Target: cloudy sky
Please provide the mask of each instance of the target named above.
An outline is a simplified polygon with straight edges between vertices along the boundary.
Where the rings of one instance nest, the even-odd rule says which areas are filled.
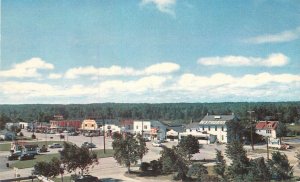
[[[0,73],[0,104],[40,103],[145,102],[149,103],[172,102],[213,102],[236,101],[300,101],[300,2],[296,0],[239,0],[233,1],[213,0],[67,0],[1,0],[1,50]]]

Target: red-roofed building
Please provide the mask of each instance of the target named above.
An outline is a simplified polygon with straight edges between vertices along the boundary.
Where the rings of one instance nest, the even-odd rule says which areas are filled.
[[[276,129],[278,125],[278,121],[261,121],[256,124],[256,133],[260,135],[269,137],[276,138]]]
[[[50,120],[50,129],[56,131],[61,131],[61,132],[66,130],[70,131],[74,131],[78,130],[81,126],[81,123],[83,123],[79,120],[64,120],[63,116],[59,115],[55,115],[54,118],[54,120]]]

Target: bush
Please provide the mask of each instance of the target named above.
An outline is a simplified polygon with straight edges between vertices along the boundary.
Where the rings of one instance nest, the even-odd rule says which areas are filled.
[[[152,170],[152,171],[156,173],[161,171],[162,167],[162,166],[161,162],[156,160],[152,160],[151,162],[150,160],[150,166]]]
[[[20,137],[23,137],[24,135],[21,131],[19,134]]]
[[[150,166],[150,164],[146,162],[142,162],[140,166],[140,170],[144,172],[148,171],[148,170]]]
[[[31,138],[32,136],[32,139],[36,139],[36,135],[32,134]]]

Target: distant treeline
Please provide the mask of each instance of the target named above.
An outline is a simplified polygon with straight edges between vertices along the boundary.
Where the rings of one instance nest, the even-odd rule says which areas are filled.
[[[73,104],[67,105],[45,104],[10,105],[0,105],[0,114],[8,117],[13,121],[23,121],[30,122],[34,120],[37,120],[41,122],[48,122],[56,114],[63,115],[65,119],[105,118],[116,118],[145,119],[167,120],[176,123],[187,123],[191,121],[199,121],[207,114],[231,114],[233,113],[243,120],[249,119],[249,113],[246,111],[255,111],[252,115],[252,119],[261,120],[267,119],[280,120],[287,123],[300,121],[300,102],[255,102],[250,103],[246,102],[225,102],[223,103],[174,103],[152,104],[141,103],[137,104],[128,103],[112,103],[90,104]]]

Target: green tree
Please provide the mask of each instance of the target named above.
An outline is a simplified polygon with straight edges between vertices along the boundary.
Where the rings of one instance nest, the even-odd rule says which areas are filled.
[[[214,167],[214,172],[218,175],[224,180],[225,180],[225,174],[226,166],[226,162],[224,158],[224,156],[223,156],[221,151],[216,149],[216,165]]]
[[[188,176],[192,177],[194,176],[196,177],[198,182],[204,181],[206,181],[202,179],[208,174],[207,168],[201,164],[197,163],[199,164],[194,164],[189,168],[188,172]]]
[[[180,140],[179,147],[179,148],[188,156],[189,162],[192,156],[192,154],[198,153],[200,148],[199,142],[197,138],[191,135],[187,135],[189,136],[183,138],[183,139]]]
[[[60,167],[61,163],[61,161],[55,157],[53,158],[52,158],[50,162],[43,162],[45,161],[37,162],[34,166],[34,174],[39,175],[41,175],[47,177],[47,180],[50,177],[55,177],[59,175],[62,172]]]
[[[258,181],[262,181],[266,182],[271,180],[271,175],[268,167],[265,162],[263,157],[259,157],[261,158],[255,158],[257,159],[250,160],[250,166],[247,178],[247,181],[254,181],[254,182]]]
[[[138,144],[139,153],[139,157],[142,162],[142,160],[143,156],[147,153],[149,149],[147,148],[145,140],[142,136],[143,135],[138,134],[137,137],[139,145]]]
[[[188,162],[184,154],[180,149],[175,147],[171,148],[163,147],[163,149],[161,152],[161,156],[159,160],[160,162],[161,160],[163,174],[164,173],[176,172],[177,173],[175,177],[175,179],[182,179],[182,180],[186,179],[188,170]]]
[[[278,151],[272,153],[272,159],[268,161],[268,163],[272,176],[273,177],[277,179],[284,180],[291,178],[293,175],[293,166],[291,166],[286,155],[284,154],[282,154]]]
[[[6,114],[2,113],[1,112],[0,119],[0,128],[1,130],[5,128],[6,124],[6,123],[11,122],[11,120]]]
[[[114,150],[114,157],[120,165],[124,165],[127,167],[128,171],[129,174],[130,172],[130,168],[132,164],[135,164],[139,161],[137,160],[143,157],[143,156],[141,152],[140,145],[138,139],[136,138],[131,134],[127,134],[123,137],[122,135],[115,133],[113,137],[114,141],[112,142],[112,146]]]
[[[61,151],[60,152],[62,162],[64,163],[68,172],[75,171],[78,169],[80,170],[81,174],[81,175],[86,174],[88,174],[89,170],[89,168],[96,164],[96,165],[99,164],[98,158],[96,153],[91,151],[86,147],[79,147],[75,145],[66,142],[65,141],[63,150]]]
[[[232,162],[230,166],[228,166],[228,170],[229,178],[234,181],[245,181],[246,178],[248,174],[248,172],[250,165],[249,159],[247,157],[246,152],[243,147],[243,145],[241,142],[237,141],[234,141],[227,144],[225,152],[228,158],[232,160]]]
[[[245,129],[245,125],[240,121],[237,119],[232,120],[234,121],[226,122],[227,131],[228,141],[228,142],[235,141],[235,140],[240,141],[242,141]]]
[[[287,135],[288,131],[288,129],[285,123],[281,122],[279,122],[277,127],[276,130],[276,136],[279,137],[281,143],[282,137],[285,137]]]

